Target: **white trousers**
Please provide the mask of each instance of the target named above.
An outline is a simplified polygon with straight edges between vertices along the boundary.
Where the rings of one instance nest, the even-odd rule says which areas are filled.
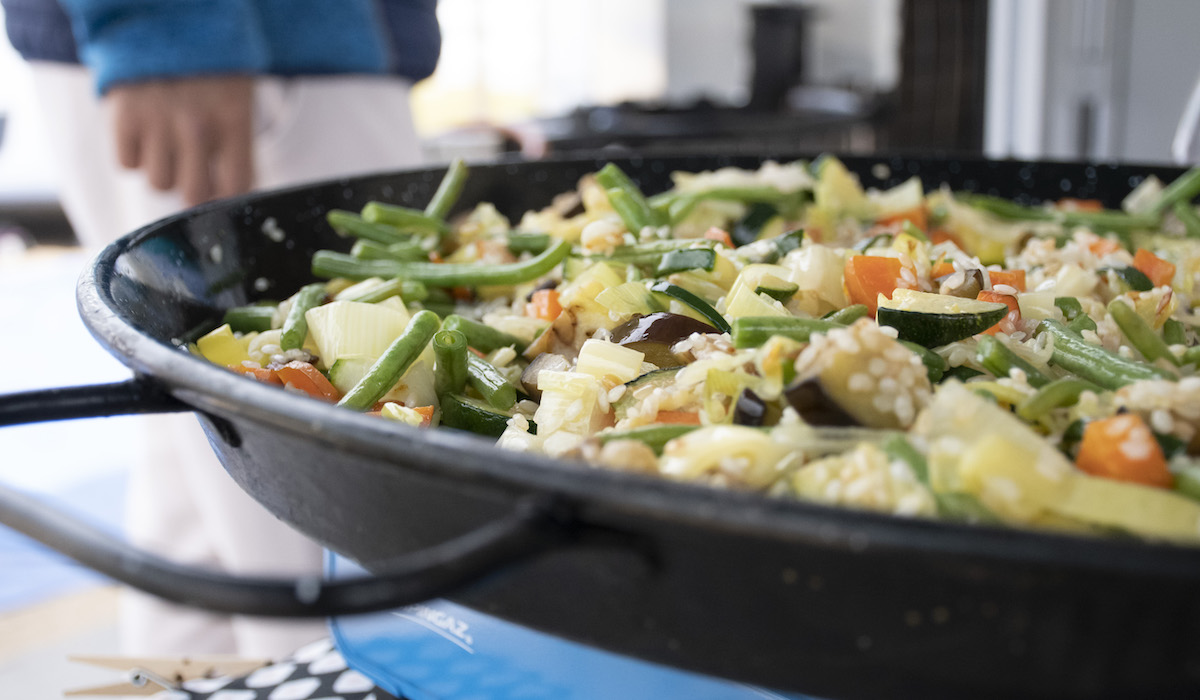
[[[194,417],[187,415],[147,417],[145,445],[130,447],[132,464],[127,507],[127,528],[130,541],[175,560],[239,574],[282,575],[310,574],[321,570],[322,554],[318,546],[276,519],[238,488],[216,460]],[[351,174],[413,166],[420,162],[420,150],[412,121],[406,81],[383,77],[340,76],[286,79],[260,78],[255,89],[255,189],[266,189]],[[95,249],[130,231],[184,208],[178,195],[152,190],[140,172],[123,170],[116,161],[110,117],[96,96],[86,68],[35,62],[32,73],[45,127],[60,167],[61,202],[82,244]],[[327,633],[322,621],[287,622],[218,616],[171,605],[133,591],[124,598],[120,620],[123,653],[139,655],[235,653],[247,656],[278,658]]]

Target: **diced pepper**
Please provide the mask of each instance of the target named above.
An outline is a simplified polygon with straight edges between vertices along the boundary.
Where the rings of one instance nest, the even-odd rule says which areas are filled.
[[[1104,210],[1103,204],[1100,200],[1094,199],[1062,198],[1056,202],[1056,208],[1062,211],[1081,212],[1100,212]]]
[[[656,423],[684,425],[700,425],[700,417],[698,411],[667,410],[669,411],[659,411],[655,419]]]
[[[1003,303],[1008,306],[1009,312],[1003,320],[985,331],[983,332],[988,335],[994,335],[1001,330],[1001,326],[1006,320],[1011,324],[1017,323],[1021,319],[1018,302],[1015,296],[1000,293],[989,290],[982,290],[977,294],[977,299],[982,301]]]
[[[914,207],[914,208],[894,213],[877,220],[877,224],[885,226],[895,224],[899,224],[905,221],[909,222],[922,231],[928,231],[928,216],[925,207]]]
[[[559,300],[559,292],[554,289],[541,289],[533,292],[526,307],[526,315],[551,322],[558,318],[563,309]]]
[[[244,364],[229,365],[229,368],[234,371],[253,378],[258,381],[269,384],[282,385],[282,381],[274,370],[269,369],[259,366],[248,365]]]
[[[848,259],[844,268],[844,281],[851,304],[864,304],[872,318],[876,315],[878,294],[882,294],[889,299],[896,288],[902,286],[901,273],[902,267],[899,259],[891,257],[858,255]]]
[[[727,231],[715,226],[708,229],[704,236],[705,239],[717,241],[732,249],[737,247],[734,243],[730,234]]]
[[[1121,249],[1120,244],[1112,239],[1104,238],[1099,238],[1087,244],[1088,250],[1098,257],[1102,257]]]
[[[931,279],[935,280],[954,273],[955,271],[955,266],[950,262],[943,260],[938,262],[931,267],[930,275]]]
[[[291,386],[305,393],[314,398],[331,402],[337,402],[341,396],[338,391],[321,372],[308,362],[292,361],[276,370],[277,376],[285,386]]]
[[[1095,476],[1170,489],[1173,482],[1163,451],[1148,426],[1138,414],[1126,413],[1090,422],[1086,426],[1075,463],[1079,469]]]
[[[1160,258],[1153,253],[1143,248],[1139,248],[1136,252],[1133,261],[1133,267],[1144,274],[1156,287],[1170,284],[1175,275],[1176,267],[1173,263]]]
[[[993,287],[997,285],[1008,285],[1022,292],[1026,291],[1025,270],[988,270],[988,274]]]
[[[929,232],[929,236],[931,243],[936,244],[947,242],[951,242],[961,250],[965,250],[965,247],[960,237],[948,230],[939,228]]]

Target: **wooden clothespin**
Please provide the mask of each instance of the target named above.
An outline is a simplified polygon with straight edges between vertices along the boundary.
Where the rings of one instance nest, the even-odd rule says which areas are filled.
[[[210,655],[176,658],[162,657],[94,656],[68,656],[70,661],[125,672],[127,676],[125,682],[65,691],[65,696],[150,696],[165,690],[178,689],[184,681],[227,676],[238,677],[246,675],[270,663],[269,659],[249,659],[235,656]]]

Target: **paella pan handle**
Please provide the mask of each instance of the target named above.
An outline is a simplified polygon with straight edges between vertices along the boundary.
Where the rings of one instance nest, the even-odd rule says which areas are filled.
[[[561,545],[583,542],[606,543],[614,534],[576,527],[571,516],[572,509],[561,499],[539,495],[518,500],[510,513],[456,538],[388,562],[377,575],[329,582],[315,576],[291,579],[233,576],[185,566],[139,549],[16,489],[0,485],[0,523],[24,534],[94,570],[133,587],[171,601],[222,613],[280,617],[323,617],[370,612],[394,608],[443,596],[504,568]],[[170,396],[151,379],[137,378],[122,383],[35,391],[0,396],[0,426],[108,415],[189,411],[194,409]]]

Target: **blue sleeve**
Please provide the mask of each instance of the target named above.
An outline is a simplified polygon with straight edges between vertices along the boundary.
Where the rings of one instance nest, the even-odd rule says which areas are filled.
[[[259,25],[259,15],[250,0],[61,0],[61,4],[71,17],[81,61],[94,71],[98,92],[103,93],[114,84],[171,76],[264,72],[270,65],[270,52]]]

